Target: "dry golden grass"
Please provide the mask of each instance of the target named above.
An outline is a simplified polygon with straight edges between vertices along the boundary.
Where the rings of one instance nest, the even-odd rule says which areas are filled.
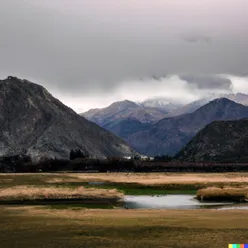
[[[241,185],[248,185],[248,173],[46,173],[32,174],[24,173],[16,174],[12,173],[10,174],[0,174],[0,186],[4,184],[13,184],[14,181],[16,185],[25,184],[25,181],[30,181],[26,184],[36,184],[37,182],[50,184],[59,183],[76,183],[94,181],[104,181],[116,183],[134,183],[146,185],[152,185],[185,184],[199,184],[204,185],[225,184],[230,185],[234,184]]]
[[[133,224],[133,221],[137,221],[141,224],[148,224],[152,225],[156,222],[156,226],[162,226],[169,223],[171,227],[187,227],[210,228],[216,229],[221,228],[247,228],[248,216],[247,214],[245,218],[247,221],[240,221],[242,215],[247,213],[247,210],[219,210],[213,209],[181,210],[145,209],[131,209],[127,210],[123,209],[89,209],[83,208],[75,210],[71,209],[52,209],[48,207],[40,206],[22,206],[14,207],[4,206],[2,207],[18,216],[37,216],[42,217],[44,216],[54,218],[79,220],[92,220],[92,218],[102,223],[106,226],[110,225],[113,226],[119,226],[123,221],[126,225]],[[216,218],[221,220],[219,223],[211,222]],[[231,223],[227,224],[225,223],[232,220],[233,222],[233,226]],[[119,219],[119,222],[115,221]]]
[[[43,207],[16,207],[0,206],[0,247],[3,248],[69,248],[86,248],[90,247],[105,248],[150,248],[154,247],[163,248],[210,248],[228,247],[228,243],[247,243],[248,231],[247,225],[248,221],[248,216],[244,210],[227,210],[223,211],[213,210],[121,210],[91,210],[87,209],[73,210],[60,210],[50,209]]]
[[[92,173],[94,174],[87,173],[77,174],[67,173],[68,178],[64,180],[70,180],[70,182],[75,181],[73,182],[84,181],[105,181],[121,183],[134,183],[150,185],[161,184],[195,184],[199,183],[201,184],[218,183],[229,183],[248,184],[248,173],[103,173],[105,174],[99,173]],[[60,181],[60,178],[55,179]]]
[[[233,200],[244,201],[248,200],[248,187],[225,187],[221,188],[215,187],[210,187],[202,189],[201,189],[197,191],[197,199],[200,200]]]
[[[82,187],[74,188],[70,188],[62,187],[64,188],[52,187],[47,187],[25,186],[15,186],[13,187],[0,189],[0,201],[23,200],[28,200],[51,199],[74,199],[97,198],[111,198],[122,197],[122,193],[119,192],[115,189],[108,189],[86,188]]]

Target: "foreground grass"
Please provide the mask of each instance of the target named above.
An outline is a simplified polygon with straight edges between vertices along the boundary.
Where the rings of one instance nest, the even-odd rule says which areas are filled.
[[[95,203],[91,206],[98,209],[85,209],[88,205],[82,202],[77,206],[71,203],[43,206],[14,206],[0,205],[0,248],[7,248],[95,248],[142,248],[156,247],[161,248],[212,248],[227,247],[227,243],[248,243],[248,216],[246,210],[227,210],[223,211],[213,210],[149,210],[99,209],[101,203]],[[70,173],[42,174],[0,174],[0,192],[2,192],[2,200],[11,199],[46,199],[50,193],[49,199],[72,199],[77,197],[97,195],[101,191],[103,195],[110,190],[117,189],[112,193],[119,196],[120,192],[135,194],[156,194],[174,192],[182,193],[212,186],[219,187],[225,186],[232,187],[248,187],[248,173],[194,174],[172,173],[149,173],[145,174],[125,173],[85,174]],[[88,185],[88,182],[99,182],[97,181],[107,182],[103,185]],[[106,208],[112,208],[112,205],[107,205]],[[87,190],[92,194],[86,195]]]
[[[214,187],[209,187],[207,188],[201,189],[197,191],[197,193],[196,197],[198,200],[213,201],[219,201],[223,200],[232,201],[236,201],[243,202],[248,201],[248,187],[226,187],[222,188]]]
[[[0,206],[0,248],[44,248],[82,248],[86,247],[109,248],[148,248],[152,247],[165,248],[212,248],[227,247],[227,243],[247,243],[248,231],[248,216],[245,211],[237,210],[222,211],[212,210],[189,210],[185,211],[167,210],[106,210],[62,209],[58,210],[44,207],[16,207]]]

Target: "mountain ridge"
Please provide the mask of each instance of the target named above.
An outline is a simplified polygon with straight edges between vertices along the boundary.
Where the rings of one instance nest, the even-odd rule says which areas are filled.
[[[112,104],[105,108],[99,109],[92,109],[82,114],[80,114],[89,120],[90,120],[96,123],[101,126],[106,125],[107,123],[121,119],[126,119],[131,118],[139,121],[143,123],[150,123],[158,120],[165,116],[167,112],[161,109],[158,109],[150,107],[145,107],[134,102],[127,100],[123,100],[125,101],[120,101],[112,103]]]
[[[1,127],[0,134],[0,155],[9,155],[21,153],[26,153],[37,159],[44,157],[68,158],[71,149],[80,149],[85,152],[94,157],[118,156],[136,153],[123,140],[81,116],[52,96],[44,87],[16,77],[9,76],[6,80],[0,80],[0,123]]]
[[[248,95],[241,93],[235,93],[237,94],[231,93],[227,94],[221,93],[223,94],[211,94],[208,96],[197,100],[185,105],[174,113],[174,115],[180,115],[188,113],[192,113],[199,108],[206,104],[215,99],[222,98],[226,98],[240,104],[244,105],[248,105]]]
[[[231,120],[244,118],[248,117],[248,107],[242,105],[232,101],[226,98],[220,98],[212,101],[198,109],[195,112],[178,116],[165,118],[152,125],[149,129],[135,134],[128,138],[128,143],[138,151],[144,154],[150,155],[150,156],[167,154],[168,155],[174,155],[185,145],[186,145],[195,134],[206,125],[213,121],[218,120]]]

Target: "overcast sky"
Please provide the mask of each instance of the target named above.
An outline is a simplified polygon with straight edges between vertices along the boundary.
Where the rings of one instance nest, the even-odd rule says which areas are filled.
[[[128,99],[140,101],[148,97],[163,96],[186,102],[196,99],[210,92],[235,92],[240,91],[248,93],[248,0],[243,0],[0,0],[0,77],[4,78],[10,75],[28,79],[44,86],[55,96],[78,112],[91,108],[105,106],[116,100]]]

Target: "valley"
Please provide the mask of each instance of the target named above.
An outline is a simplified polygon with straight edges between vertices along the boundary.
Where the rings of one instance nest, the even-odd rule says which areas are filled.
[[[40,248],[45,246],[50,248],[61,247],[142,247],[183,247],[187,248],[192,247],[198,248],[200,243],[202,247],[225,247],[228,242],[246,242],[248,231],[246,224],[246,209],[229,209],[225,210],[202,208],[204,209],[126,209],[117,205],[107,206],[103,204],[109,194],[120,197],[124,194],[129,193],[139,186],[139,195],[150,193],[157,194],[168,194],[171,190],[174,195],[189,194],[188,188],[194,189],[191,194],[195,195],[197,188],[212,186],[218,187],[222,185],[240,187],[248,187],[248,173],[193,173],[189,174],[179,173],[107,173],[103,174],[83,173],[70,173],[8,174],[0,174],[0,231],[0,247],[7,248],[31,248],[36,247]],[[64,193],[64,201],[68,196],[66,192],[74,193],[80,186],[82,190],[75,193],[83,198],[74,203],[69,199],[65,202],[52,202],[40,203],[34,199],[32,204],[23,201],[12,203],[2,202],[3,193],[7,189],[12,197],[20,196],[20,192],[15,189],[26,186],[35,189],[41,189],[48,198],[50,193],[43,188],[54,188],[58,197],[58,190]],[[99,195],[98,202],[88,202],[85,198],[91,191],[91,198],[96,200]],[[180,185],[181,192],[172,191]],[[104,182],[106,185],[95,182]],[[50,197],[54,196],[51,190]],[[152,192],[155,188],[158,192]]]
[[[190,113],[176,115],[182,106],[173,105],[161,100],[136,103],[128,101],[114,103],[107,109],[89,111],[91,120],[87,120],[57,100],[43,87],[15,77],[10,77],[0,81],[0,106],[2,110],[0,117],[2,128],[0,132],[0,171],[5,173],[0,174],[0,248],[65,247],[180,247],[220,247],[236,241],[245,242],[248,234],[248,229],[239,219],[246,221],[248,206],[248,173],[246,148],[248,107],[226,98],[218,98],[206,103]],[[17,107],[13,99],[17,99],[20,104]]]
[[[0,248],[239,248],[248,247],[248,57],[247,51],[248,37],[248,0],[174,0],[0,0],[0,234]]]
[[[171,110],[170,114],[163,114],[155,118],[147,113],[146,116],[151,116],[146,120],[135,111],[133,106],[138,109],[142,108],[141,106],[129,101],[128,104],[132,104],[132,108],[127,104],[127,101],[114,103],[106,108],[96,110],[97,112],[90,115],[91,111],[84,113],[85,117],[122,138],[133,148],[140,153],[148,156],[167,155],[173,156],[180,152],[191,140],[198,132],[211,122],[221,120],[225,121],[232,120],[237,120],[248,117],[248,107],[241,104],[247,104],[248,95],[242,94],[233,94],[225,95],[221,98],[215,95],[202,99],[197,102],[193,102],[188,105],[183,106],[181,110],[177,109]],[[157,105],[155,100],[149,105],[144,105],[147,108],[151,107],[157,111],[168,111],[165,106]]]

